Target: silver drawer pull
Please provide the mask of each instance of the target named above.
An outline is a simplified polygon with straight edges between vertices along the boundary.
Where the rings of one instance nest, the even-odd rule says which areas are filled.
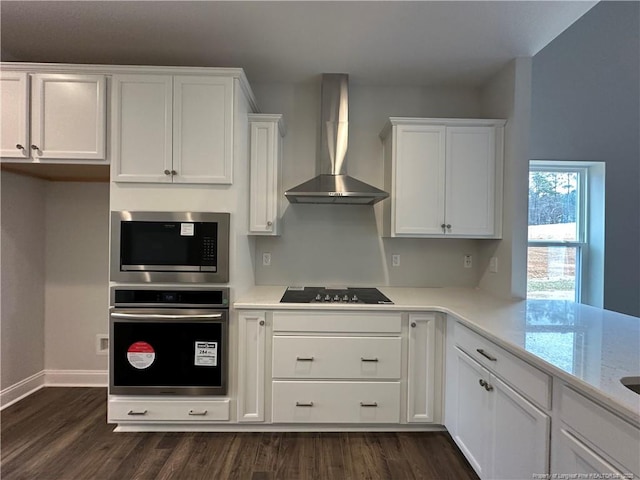
[[[296,402],[296,407],[313,407],[314,403],[312,402],[305,402],[307,403],[301,402]]]
[[[132,416],[137,415],[139,416],[148,414],[146,409],[141,411],[130,410],[128,411],[128,415]]]
[[[203,416],[207,415],[207,410],[199,411],[189,410],[188,414],[191,416]]]
[[[310,357],[296,357],[296,360],[299,361],[313,361],[314,359],[314,357],[312,356]]]
[[[497,358],[494,357],[485,352],[483,349],[476,349],[477,352],[486,358],[491,361],[497,361]]]
[[[378,406],[377,402],[360,402],[360,406],[363,407],[376,407]]]
[[[377,358],[369,358],[361,357],[361,361],[364,362],[377,362],[380,360]]]

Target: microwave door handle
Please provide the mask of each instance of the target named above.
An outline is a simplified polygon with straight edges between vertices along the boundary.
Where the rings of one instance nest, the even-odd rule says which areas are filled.
[[[182,315],[164,314],[134,314],[128,313],[112,312],[111,315],[113,318],[130,319],[213,319],[222,318],[223,314],[222,313],[210,314],[186,314]]]

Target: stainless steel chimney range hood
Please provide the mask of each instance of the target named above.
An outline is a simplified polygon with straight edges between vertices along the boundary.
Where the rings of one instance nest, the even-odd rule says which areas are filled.
[[[388,197],[386,192],[347,175],[346,166],[346,157],[348,141],[348,74],[323,74],[322,78],[321,101],[321,138],[319,151],[316,164],[317,170],[317,176],[285,192],[286,196],[290,203],[323,204],[349,204],[372,205]]]

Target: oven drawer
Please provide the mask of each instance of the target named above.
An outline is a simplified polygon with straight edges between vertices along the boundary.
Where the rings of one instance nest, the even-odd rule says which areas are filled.
[[[108,422],[141,422],[156,421],[179,422],[195,422],[226,421],[230,420],[230,399],[199,401],[169,399],[165,400],[131,400],[111,399],[108,406]]]
[[[400,382],[315,382],[293,381],[273,381],[273,412],[272,419],[274,423],[400,423]]]
[[[273,336],[273,377],[280,378],[341,379],[399,379],[401,374],[401,337],[319,337],[297,336]]]

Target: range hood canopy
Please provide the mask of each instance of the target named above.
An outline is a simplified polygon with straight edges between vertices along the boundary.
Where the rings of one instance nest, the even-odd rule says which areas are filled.
[[[325,204],[349,204],[372,205],[388,197],[386,192],[347,175],[346,164],[346,157],[348,142],[348,74],[323,74],[322,78],[321,101],[321,138],[319,152],[316,160],[317,176],[285,192],[286,196],[290,203]]]

